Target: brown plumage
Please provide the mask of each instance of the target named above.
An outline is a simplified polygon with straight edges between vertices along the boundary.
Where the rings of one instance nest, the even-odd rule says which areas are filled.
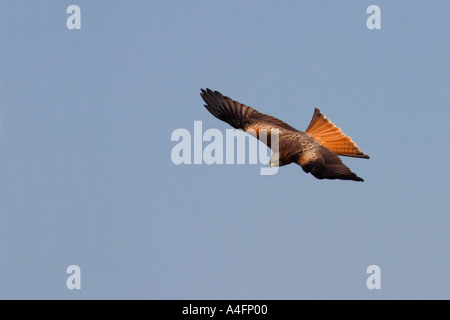
[[[334,179],[364,181],[349,169],[341,160],[338,155],[364,158],[369,159],[368,155],[361,151],[357,145],[316,108],[310,124],[305,132],[300,131],[280,120],[268,115],[261,113],[254,109],[224,96],[220,92],[207,89],[201,89],[201,96],[206,103],[205,107],[212,114],[219,119],[230,124],[234,128],[244,130],[260,139],[259,132],[264,129],[267,134],[267,141],[262,141],[271,147],[271,132],[277,129],[278,139],[278,152],[279,160],[271,165],[283,166],[292,163],[298,163],[306,173],[310,173],[319,179]]]

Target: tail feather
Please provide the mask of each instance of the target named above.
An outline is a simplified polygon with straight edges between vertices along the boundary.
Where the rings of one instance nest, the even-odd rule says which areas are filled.
[[[363,158],[368,158],[370,157],[366,154],[354,143],[350,137],[346,135],[323,114],[316,108],[311,122],[306,131],[311,137],[323,146],[334,153],[339,155]]]

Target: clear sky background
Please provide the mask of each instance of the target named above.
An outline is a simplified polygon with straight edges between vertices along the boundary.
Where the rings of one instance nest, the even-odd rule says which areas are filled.
[[[0,5],[0,299],[304,299],[391,299],[450,299],[449,112],[450,90],[449,1],[231,1],[3,1]],[[285,166],[275,176],[260,176],[260,165],[174,165],[171,160],[171,132],[180,127],[192,131],[195,120],[203,120],[203,128],[217,128],[224,132],[230,127],[207,112],[198,92],[206,86],[283,120],[302,131],[307,128],[315,106],[352,138],[372,159],[342,158],[345,163],[366,182],[319,181],[296,165]],[[81,268],[81,290],[66,289],[66,268],[73,263]],[[375,264],[381,268],[381,290],[366,289],[366,267]],[[81,7],[81,30],[68,30],[66,8],[73,3]],[[381,7],[381,30],[368,30],[366,8],[373,3]]]

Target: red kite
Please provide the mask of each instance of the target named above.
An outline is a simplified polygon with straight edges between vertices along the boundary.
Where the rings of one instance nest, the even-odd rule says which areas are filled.
[[[220,92],[207,89],[201,89],[201,96],[205,102],[206,109],[217,118],[229,124],[233,127],[251,133],[271,147],[270,133],[276,130],[278,134],[278,150],[273,150],[274,154],[271,159],[270,166],[282,166],[292,163],[298,163],[306,173],[310,173],[318,179],[334,179],[364,181],[349,169],[337,155],[370,159],[368,155],[363,152],[356,144],[316,108],[310,124],[305,132],[300,131],[280,120],[271,116],[261,113],[254,109],[224,96]],[[260,139],[260,130],[265,130],[268,139]]]

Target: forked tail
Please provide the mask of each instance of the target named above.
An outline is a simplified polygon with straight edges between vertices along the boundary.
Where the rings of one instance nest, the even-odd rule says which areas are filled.
[[[362,151],[352,140],[349,136],[346,135],[323,114],[316,108],[310,124],[306,131],[311,137],[323,146],[334,153],[342,156],[346,156],[364,158],[368,159],[370,157]]]

